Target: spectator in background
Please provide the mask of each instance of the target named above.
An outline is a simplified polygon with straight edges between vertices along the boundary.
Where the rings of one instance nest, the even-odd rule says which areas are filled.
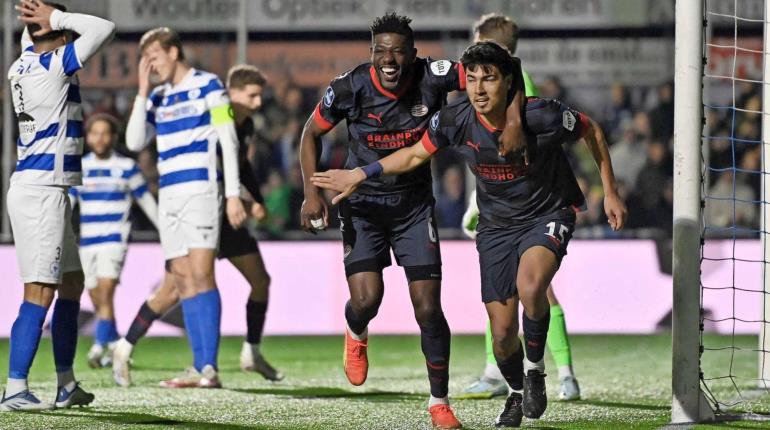
[[[438,194],[436,206],[438,226],[444,228],[461,228],[463,215],[465,211],[464,187],[463,172],[459,166],[452,166],[446,169],[441,179],[441,189]]]
[[[610,149],[610,154],[617,179],[632,186],[636,184],[637,178],[645,164],[647,157],[647,141],[644,133],[639,131],[635,126],[636,121],[632,121],[629,118],[620,125],[621,137]],[[637,116],[642,116],[647,117],[645,113],[637,113]],[[645,119],[640,119],[639,123],[644,123]]]
[[[649,112],[650,122],[654,125],[651,130],[652,132],[652,138],[664,142],[668,142],[673,135],[674,125],[673,83],[667,82],[658,87],[658,102],[656,107]]]
[[[619,83],[615,83],[610,87],[611,97],[611,102],[607,105],[602,113],[603,120],[603,128],[611,138],[611,143],[614,143],[621,139],[622,132],[621,127],[623,123],[632,119],[634,115],[628,91],[626,87]]]
[[[664,197],[665,185],[670,175],[671,165],[666,146],[659,141],[653,141],[647,147],[647,161],[638,177],[635,185],[631,191],[631,199],[635,201],[637,212],[632,216],[635,220],[634,225],[640,227],[665,227],[663,223],[670,224],[673,216],[673,208],[667,204]]]
[[[280,172],[276,170],[272,170],[268,175],[268,179],[261,189],[265,202],[265,206],[269,215],[264,225],[267,231],[274,235],[279,235],[284,231],[289,220],[289,206],[291,190],[290,186],[285,182]]]

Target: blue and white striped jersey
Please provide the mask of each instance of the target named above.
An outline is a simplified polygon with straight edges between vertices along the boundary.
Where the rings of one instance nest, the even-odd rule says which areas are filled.
[[[218,165],[217,146],[219,138],[214,126],[223,121],[232,121],[232,115],[229,99],[224,86],[215,74],[192,69],[178,85],[167,83],[155,88],[150,95],[146,102],[147,121],[155,130],[158,153],[158,164],[160,193],[191,194],[218,189],[217,181],[221,179],[222,175]]]
[[[17,142],[17,164],[11,182],[22,183],[41,185],[76,185],[81,183],[81,159],[83,148],[83,118],[78,80],[75,74],[92,55],[111,38],[115,27],[112,22],[88,15],[67,13],[56,10],[50,16],[50,27],[55,30],[73,30],[81,35],[77,40],[48,52],[36,53],[25,29],[22,38],[22,54],[11,66],[8,73],[15,112],[18,120],[20,136]]]
[[[12,65],[8,75],[10,81],[14,107],[18,118],[20,136],[17,140],[17,164],[12,180],[16,182],[43,185],[76,185],[81,183],[81,157],[83,150],[83,118],[78,80],[74,73],[82,67],[75,54],[74,44],[70,43],[53,51],[37,54],[29,46]]]
[[[127,157],[114,153],[105,159],[100,159],[91,153],[82,158],[83,176],[83,186],[70,187],[70,194],[80,205],[80,246],[84,247],[110,243],[126,244],[130,230],[129,214],[133,200],[140,199],[144,194],[149,192],[146,183],[134,161]]]

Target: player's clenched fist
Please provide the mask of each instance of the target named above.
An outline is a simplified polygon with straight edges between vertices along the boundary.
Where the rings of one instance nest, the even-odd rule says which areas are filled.
[[[301,218],[301,227],[306,231],[314,233],[317,228],[316,225],[322,225],[324,228],[328,223],[328,209],[324,200],[317,192],[306,192],[305,199],[302,204],[300,216]],[[319,224],[318,220],[322,220],[324,224]]]

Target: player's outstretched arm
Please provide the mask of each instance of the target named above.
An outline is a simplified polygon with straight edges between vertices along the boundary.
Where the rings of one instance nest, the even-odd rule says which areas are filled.
[[[403,148],[380,160],[363,167],[350,170],[331,170],[324,172],[317,172],[311,178],[312,183],[319,187],[341,193],[333,198],[332,203],[336,204],[354,192],[357,187],[367,179],[378,177],[382,175],[395,175],[412,171],[429,159],[433,155],[425,149],[423,145],[418,143],[409,147]]]
[[[321,137],[329,131],[319,126],[314,119],[314,114],[310,115],[303,129],[300,145],[300,161],[303,178],[304,198],[301,209],[300,216],[301,227],[306,231],[314,233],[315,229],[312,222],[321,219],[323,220],[323,226],[328,225],[328,209],[319,189],[311,180],[317,169],[317,163],[320,155]]]
[[[606,140],[600,126],[593,120],[589,118],[588,123],[589,125],[583,136],[583,140],[591,153],[596,163],[600,173],[605,196],[604,203],[604,209],[610,225],[615,232],[622,229],[625,224],[628,214],[625,204],[618,193],[616,179],[613,170]]]

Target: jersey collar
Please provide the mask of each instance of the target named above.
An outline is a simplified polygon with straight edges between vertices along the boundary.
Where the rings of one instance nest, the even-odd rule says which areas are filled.
[[[504,130],[500,129],[494,127],[489,123],[488,123],[486,119],[476,111],[474,109],[477,120],[489,131],[493,133],[502,131]]]
[[[378,91],[385,96],[391,99],[396,100],[403,96],[410,87],[412,82],[413,77],[413,73],[410,73],[405,83],[400,90],[395,93],[391,92],[383,87],[380,82],[375,68],[372,64],[370,67],[370,77],[373,84]]]

